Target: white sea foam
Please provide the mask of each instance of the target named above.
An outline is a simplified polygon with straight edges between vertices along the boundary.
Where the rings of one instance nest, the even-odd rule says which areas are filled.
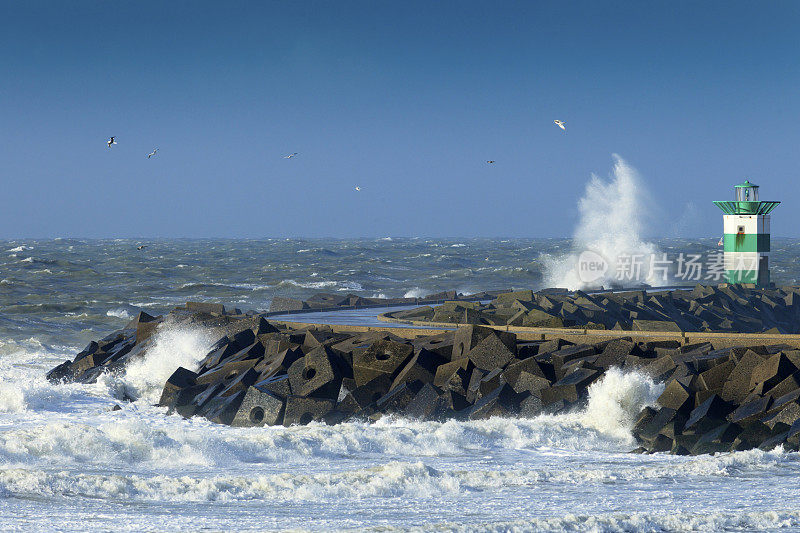
[[[341,282],[339,285],[341,286],[336,290],[341,291],[363,291],[363,287],[360,283],[356,282],[349,281],[347,282]]]
[[[643,239],[642,234],[645,230],[651,201],[644,185],[636,170],[620,157],[614,154],[615,164],[609,181],[605,181],[596,175],[592,176],[579,203],[580,220],[575,230],[572,250],[569,254],[561,256],[541,256],[546,269],[545,281],[549,286],[575,289],[647,282],[653,285],[665,284],[660,275],[653,275],[650,269],[650,258],[658,251],[654,244]],[[580,254],[589,250],[603,257],[608,267],[605,274],[596,279],[582,279],[578,271],[578,261]],[[640,265],[640,276],[626,266],[634,263],[634,256]],[[618,279],[619,274],[623,274],[623,280]]]
[[[280,286],[293,285],[302,288],[315,289],[319,289],[331,287],[336,286],[338,282],[332,281],[306,282],[299,282],[293,279],[282,280],[278,285]]]
[[[7,252],[20,252],[33,249],[33,247],[31,247],[24,245],[20,245],[20,246],[7,250]]]
[[[131,313],[127,310],[123,308],[115,308],[113,309],[109,309],[106,313],[107,316],[119,318],[124,319],[131,319],[132,317]]]
[[[635,531],[662,532],[774,531],[790,529],[794,530],[800,526],[800,511],[787,509],[778,511],[755,511],[751,512],[735,511],[697,512],[688,511],[620,513],[611,513],[598,515],[566,513],[556,518],[537,518],[492,522],[463,523],[453,522],[442,522],[421,527],[399,528],[381,528],[384,531],[427,532],[431,531],[454,533],[479,531],[484,532],[534,531],[565,532],[585,531],[599,533],[626,533]]]

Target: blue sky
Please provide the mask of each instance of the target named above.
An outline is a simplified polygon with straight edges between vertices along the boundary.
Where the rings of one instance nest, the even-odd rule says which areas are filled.
[[[653,236],[714,236],[721,233],[721,213],[710,201],[730,197],[733,185],[747,177],[762,186],[762,198],[784,201],[772,217],[776,236],[800,236],[797,184],[800,140],[800,2],[395,2],[373,1],[220,2],[2,2],[0,22],[0,173],[5,193],[0,216],[0,237],[248,237],[459,236],[570,237],[578,215],[577,203],[592,172],[607,176],[617,152],[639,171],[656,204]],[[568,122],[566,134],[553,125],[554,118]],[[119,144],[108,150],[104,141],[114,134]],[[157,146],[158,155],[148,161],[145,155]]]

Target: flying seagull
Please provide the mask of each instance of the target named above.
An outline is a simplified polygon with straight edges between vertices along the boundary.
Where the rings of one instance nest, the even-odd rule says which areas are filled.
[[[137,248],[137,250],[142,250],[146,248],[146,245],[139,245]]]
[[[109,140],[107,142],[108,147],[110,148],[112,145],[113,144],[117,144],[114,136],[111,136]]]
[[[290,159],[299,154],[295,152],[295,153],[290,154],[286,156],[283,157],[289,159]]]
[[[158,149],[157,148],[147,155],[147,157],[148,159],[155,155],[156,155]]]
[[[563,130],[565,130],[565,125],[564,127],[565,121],[558,120],[554,120],[554,123]]]
[[[490,164],[492,164],[496,162],[493,160],[487,160],[486,162]]]
[[[358,192],[360,192],[361,191],[361,187],[360,186],[357,186],[353,189]]]

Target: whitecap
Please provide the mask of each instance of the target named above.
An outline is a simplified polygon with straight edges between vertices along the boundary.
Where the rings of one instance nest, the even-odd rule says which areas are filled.
[[[117,308],[113,309],[109,309],[105,314],[110,317],[114,317],[124,319],[131,319],[132,317],[131,313],[127,310],[123,308]]]

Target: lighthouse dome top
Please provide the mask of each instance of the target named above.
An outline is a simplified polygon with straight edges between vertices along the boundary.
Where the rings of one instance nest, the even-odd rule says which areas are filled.
[[[781,202],[777,201],[759,201],[759,186],[752,183],[748,180],[734,186],[734,201],[717,201],[713,202],[727,215],[767,215]]]

